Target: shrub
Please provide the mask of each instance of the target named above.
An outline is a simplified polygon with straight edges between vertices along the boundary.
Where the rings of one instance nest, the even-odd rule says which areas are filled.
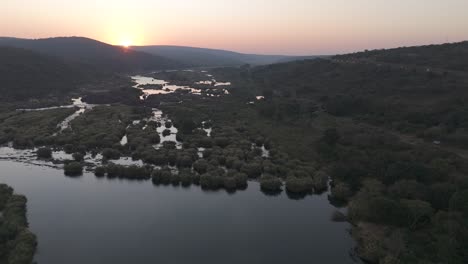
[[[115,160],[120,158],[121,154],[118,150],[113,149],[109,148],[107,148],[102,151],[103,158],[110,160]]]
[[[233,177],[224,177],[223,181],[223,185],[225,189],[230,190],[235,190],[237,187],[237,183],[235,178]]]
[[[200,184],[202,188],[209,189],[217,189],[224,185],[223,184],[223,179],[222,177],[209,174],[204,174],[200,176]]]
[[[247,174],[249,178],[255,178],[259,177],[262,173],[262,165],[256,162],[252,162],[254,163],[248,163],[243,165],[241,169],[241,172],[243,172]]]
[[[81,153],[77,152],[72,155],[72,156],[75,161],[80,162],[84,161],[84,155]]]
[[[237,188],[243,188],[247,187],[248,177],[245,173],[236,173],[234,177],[236,181]]]
[[[164,131],[163,129],[162,135],[165,137],[169,136],[170,134],[171,136],[171,130],[167,129],[165,129]]]
[[[199,173],[202,174],[207,172],[208,166],[208,162],[206,160],[202,159],[198,160],[197,160],[193,165],[194,170]]]
[[[99,166],[95,168],[95,176],[99,177],[103,177],[104,176],[106,172],[106,168],[101,166]]]
[[[312,191],[313,184],[312,179],[308,178],[304,178],[288,177],[286,180],[286,190],[292,193],[297,193],[301,194],[304,193],[308,193]]]
[[[315,192],[320,193],[326,191],[328,188],[328,184],[329,176],[325,173],[322,171],[320,171],[314,175],[313,180],[313,187]]]
[[[181,170],[179,173],[180,181],[183,187],[184,186],[190,186],[190,185],[192,182],[193,177],[193,173],[188,169],[184,170]]]
[[[331,192],[333,199],[337,200],[338,201],[346,201],[352,196],[352,192],[348,184],[342,182],[338,182],[332,187]]]
[[[82,175],[83,171],[83,166],[78,162],[70,162],[72,163],[65,164],[64,167],[64,171],[65,175],[70,176],[77,176]]]
[[[273,176],[267,175],[260,178],[260,186],[263,191],[272,192],[277,192],[281,191],[282,183],[282,181],[278,178]]]
[[[162,169],[157,169],[153,171],[152,176],[152,180],[153,184],[157,185],[162,184],[168,184],[171,182],[172,174],[172,173],[169,168],[164,168]]]
[[[71,144],[66,144],[64,147],[64,149],[65,153],[70,154],[72,154],[75,150],[75,146]]]
[[[51,159],[52,157],[52,150],[49,148],[45,148],[46,147],[42,148],[39,148],[36,153],[38,158],[41,159]]]

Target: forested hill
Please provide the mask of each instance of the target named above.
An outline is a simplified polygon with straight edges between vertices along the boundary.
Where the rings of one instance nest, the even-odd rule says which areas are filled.
[[[308,60],[253,68],[249,70],[251,85],[253,93],[264,93],[267,97],[282,98],[296,102],[307,109],[306,104],[315,104],[334,115],[352,117],[382,126],[430,139],[468,148],[468,72],[456,70],[468,66],[468,57],[464,57],[468,52],[468,44],[463,43],[384,51],[375,51],[376,56],[365,56],[374,52],[338,56],[325,60]],[[390,63],[371,61],[375,58],[400,57],[407,58],[409,49],[414,54],[420,54],[420,60],[403,60]]]
[[[237,66],[245,64],[260,65],[270,64],[291,61],[309,58],[314,58],[314,56],[305,56],[301,57],[297,56],[271,55],[267,55],[247,54],[224,50],[176,46],[169,46],[157,45],[155,46],[138,46],[132,47],[132,49],[145,52],[179,61],[187,65],[194,66],[216,67],[225,66]]]
[[[384,50],[374,50],[339,56],[334,57],[337,59],[346,60],[367,60],[371,62],[386,63],[412,65],[440,68],[451,70],[465,71],[468,70],[468,41],[463,42],[439,45],[433,45],[414,47],[406,47]]]
[[[96,71],[78,63],[70,63],[58,58],[37,53],[32,51],[19,48],[7,47],[0,46],[0,100],[25,100],[29,98],[46,97],[52,94],[64,94],[78,88],[78,86],[89,83],[95,83],[104,80],[108,80],[114,76],[106,72]]]
[[[59,38],[36,39],[0,38],[0,46],[8,46],[27,49],[69,61],[78,62],[100,70],[106,70],[112,72],[126,72],[144,70],[172,69],[184,66],[181,63],[162,57],[146,53],[111,45],[87,38],[77,37],[61,37]]]

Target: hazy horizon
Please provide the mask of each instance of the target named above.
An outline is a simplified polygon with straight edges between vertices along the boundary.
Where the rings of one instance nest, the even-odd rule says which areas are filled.
[[[282,0],[269,1],[263,0],[218,1],[208,0],[202,2],[191,0],[158,1],[140,0],[128,1],[124,0],[95,2],[90,0],[83,0],[79,2],[51,0],[38,1],[22,0],[6,0],[0,11],[0,35],[22,38],[45,38],[57,36],[83,36],[116,45],[128,44],[137,45],[172,45],[230,50],[244,53],[298,55],[322,55],[346,53],[368,49],[376,49],[463,41],[468,39],[468,16],[464,13],[468,8],[468,1],[459,0],[437,1],[431,0],[397,1],[367,0],[348,1],[340,0],[298,0],[293,2]]]

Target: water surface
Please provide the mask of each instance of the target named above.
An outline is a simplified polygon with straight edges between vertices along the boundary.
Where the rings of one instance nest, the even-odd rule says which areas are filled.
[[[259,190],[258,183],[250,182],[247,190],[231,194],[224,192],[205,192],[196,186],[189,188],[166,186],[153,186],[150,181],[135,181],[98,179],[89,173],[77,178],[64,177],[62,170],[10,161],[0,161],[0,181],[13,186],[15,191],[28,196],[28,215],[31,228],[38,236],[39,247],[36,259],[39,264],[94,264],[163,263],[168,264],[201,263],[205,264],[274,263],[353,263],[350,254],[354,244],[348,233],[348,224],[330,222],[330,215],[334,209],[328,202],[326,196],[309,196],[302,200],[291,200],[284,194],[274,197],[264,195]]]

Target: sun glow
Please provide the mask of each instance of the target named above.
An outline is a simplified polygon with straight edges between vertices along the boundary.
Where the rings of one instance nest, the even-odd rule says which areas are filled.
[[[122,41],[120,45],[123,47],[128,48],[132,46],[132,41],[130,40],[126,40]]]

